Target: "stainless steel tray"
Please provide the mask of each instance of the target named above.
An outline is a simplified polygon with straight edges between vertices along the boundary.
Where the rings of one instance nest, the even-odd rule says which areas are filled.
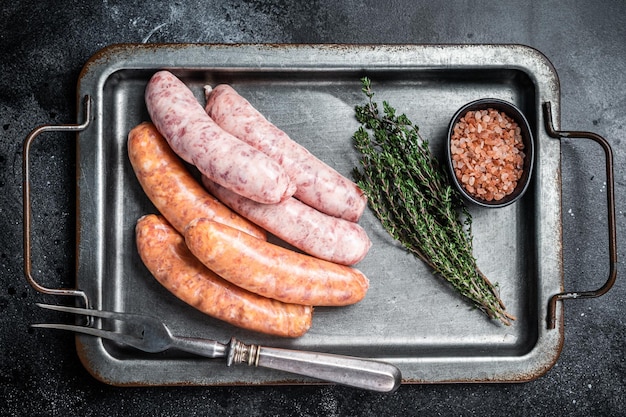
[[[177,334],[226,340],[232,336],[262,344],[383,359],[399,366],[405,383],[478,382],[512,382],[532,380],[549,370],[558,358],[563,341],[562,306],[552,297],[563,292],[561,218],[560,141],[549,137],[543,105],[554,114],[554,125],[559,125],[559,83],[554,68],[540,52],[520,45],[360,45],[128,45],[109,46],[90,59],[80,75],[78,86],[79,111],[77,171],[77,273],[75,290],[50,290],[36,284],[27,267],[27,278],[41,292],[80,295],[95,308],[156,314]],[[495,324],[473,309],[420,262],[392,241],[369,210],[360,221],[374,242],[369,254],[358,266],[370,279],[371,287],[365,300],[351,307],[316,309],[311,330],[298,340],[278,339],[240,330],[201,314],[172,296],[151,277],[136,254],[133,225],[141,215],[155,211],[138,184],[127,157],[126,138],[132,127],[148,118],[142,94],[149,77],[158,69],[169,69],[190,86],[202,102],[202,85],[228,82],[277,125],[313,153],[349,177],[358,160],[350,139],[357,127],[353,107],[364,102],[359,79],[366,74],[372,79],[377,101],[387,100],[416,123],[436,154],[442,155],[446,127],[456,109],[476,98],[493,97],[512,101],[526,114],[536,139],[535,171],[530,189],[519,203],[495,211],[472,207],[475,255],[480,268],[498,287],[509,312],[518,318],[511,327]],[[77,336],[77,350],[84,365],[96,378],[114,385],[192,385],[316,383],[308,379],[261,369],[226,367],[224,362],[172,353],[147,355],[95,338]],[[555,306],[553,330],[547,324],[549,304]],[[86,105],[90,110],[85,117],[82,110]]]

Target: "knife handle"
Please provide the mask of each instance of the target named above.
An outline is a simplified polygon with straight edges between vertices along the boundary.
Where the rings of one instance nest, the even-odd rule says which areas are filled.
[[[227,364],[246,363],[250,366],[255,366],[284,371],[300,375],[348,386],[382,392],[393,392],[401,385],[401,372],[396,366],[384,362],[348,356],[261,346],[252,344],[248,345],[232,338],[230,342]]]

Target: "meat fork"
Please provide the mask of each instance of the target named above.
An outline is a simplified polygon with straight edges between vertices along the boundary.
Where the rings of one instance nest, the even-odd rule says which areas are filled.
[[[149,353],[161,352],[172,348],[211,358],[226,358],[227,365],[246,363],[250,366],[264,367],[284,371],[344,385],[381,392],[393,392],[401,385],[401,372],[396,366],[384,362],[349,356],[270,347],[243,343],[233,337],[228,344],[209,339],[174,336],[163,322],[154,317],[131,313],[125,313],[36,303],[42,308],[92,317],[117,320],[128,325],[124,332],[112,331],[88,326],[78,325],[47,323],[33,324],[32,327],[67,330],[112,340]]]

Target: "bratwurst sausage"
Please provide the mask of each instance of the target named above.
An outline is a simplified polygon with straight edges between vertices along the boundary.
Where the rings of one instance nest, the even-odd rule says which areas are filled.
[[[266,232],[256,225],[238,215],[218,201],[215,197],[211,196],[191,174],[152,123],[144,122],[135,127],[129,132],[127,144],[129,158],[134,171],[144,191],[157,209],[175,229],[182,233],[187,225],[194,219],[202,217],[212,219],[221,223],[227,224],[262,239],[266,238]]]
[[[358,186],[312,154],[304,147],[293,140],[283,131],[270,122],[245,99],[230,86],[221,83],[214,88],[205,87],[205,94],[207,101],[205,108],[206,112],[220,127],[278,161],[285,169],[297,186],[294,197],[324,213],[355,222],[360,218],[366,205],[366,196]]]
[[[354,265],[365,257],[372,243],[364,229],[356,223],[327,215],[301,202],[293,197],[276,204],[262,204],[253,201],[224,188],[203,176],[202,181],[206,189],[223,203],[245,218],[253,222],[286,242],[308,254],[332,262],[345,265]]]
[[[164,136],[172,148],[181,158],[197,167],[199,171],[221,185],[253,200],[263,203],[277,203],[293,195],[296,188],[283,168],[274,160],[223,130],[208,116],[190,89],[180,80],[168,71],[159,71],[152,76],[147,85],[145,92],[145,101],[150,117],[157,128]]]
[[[350,267],[333,263],[287,249],[259,239],[233,228],[207,219],[196,219],[188,226],[184,233],[185,241],[190,251],[206,266],[220,276],[234,284],[260,295],[289,303],[317,306],[342,306],[356,303],[364,297],[370,283],[362,272]]]
[[[239,327],[268,334],[286,337],[300,337],[310,328],[312,317],[312,307],[301,305],[287,304],[251,293],[224,280],[208,269],[190,253],[181,235],[160,216],[152,214],[140,218],[136,225],[136,242],[139,254],[147,268],[162,285],[184,302],[213,317]],[[255,239],[246,233],[240,232]]]

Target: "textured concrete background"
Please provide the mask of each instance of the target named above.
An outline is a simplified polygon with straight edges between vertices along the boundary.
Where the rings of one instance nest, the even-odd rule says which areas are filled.
[[[531,1],[504,2],[482,1],[355,1],[313,0],[289,3],[280,1],[173,1],[165,6],[147,2],[57,0],[2,2],[0,26],[0,227],[0,414],[37,416],[198,415],[293,415],[297,416],[462,415],[500,416],[625,415],[626,364],[625,283],[621,276],[611,291],[600,299],[569,301],[565,303],[565,344],[558,363],[537,381],[522,384],[403,386],[394,395],[380,395],[337,386],[306,387],[116,388],[96,382],[79,363],[71,334],[32,331],[27,325],[43,319],[33,302],[55,300],[37,293],[24,281],[22,262],[22,141],[31,129],[43,123],[75,122],[76,82],[83,64],[99,49],[118,42],[280,43],[521,43],[537,48],[552,61],[561,80],[563,130],[591,130],[609,139],[615,153],[615,178],[619,248],[624,248],[626,157],[621,141],[626,131],[626,3],[622,1]],[[598,288],[607,276],[606,187],[602,152],[594,144],[563,140],[563,204],[565,287],[573,291]],[[74,270],[74,173],[76,153],[71,135],[52,135],[33,149],[32,163],[36,173],[32,186],[38,190],[38,221],[45,224],[35,242],[46,251],[39,254],[34,267],[44,284],[72,286]]]

